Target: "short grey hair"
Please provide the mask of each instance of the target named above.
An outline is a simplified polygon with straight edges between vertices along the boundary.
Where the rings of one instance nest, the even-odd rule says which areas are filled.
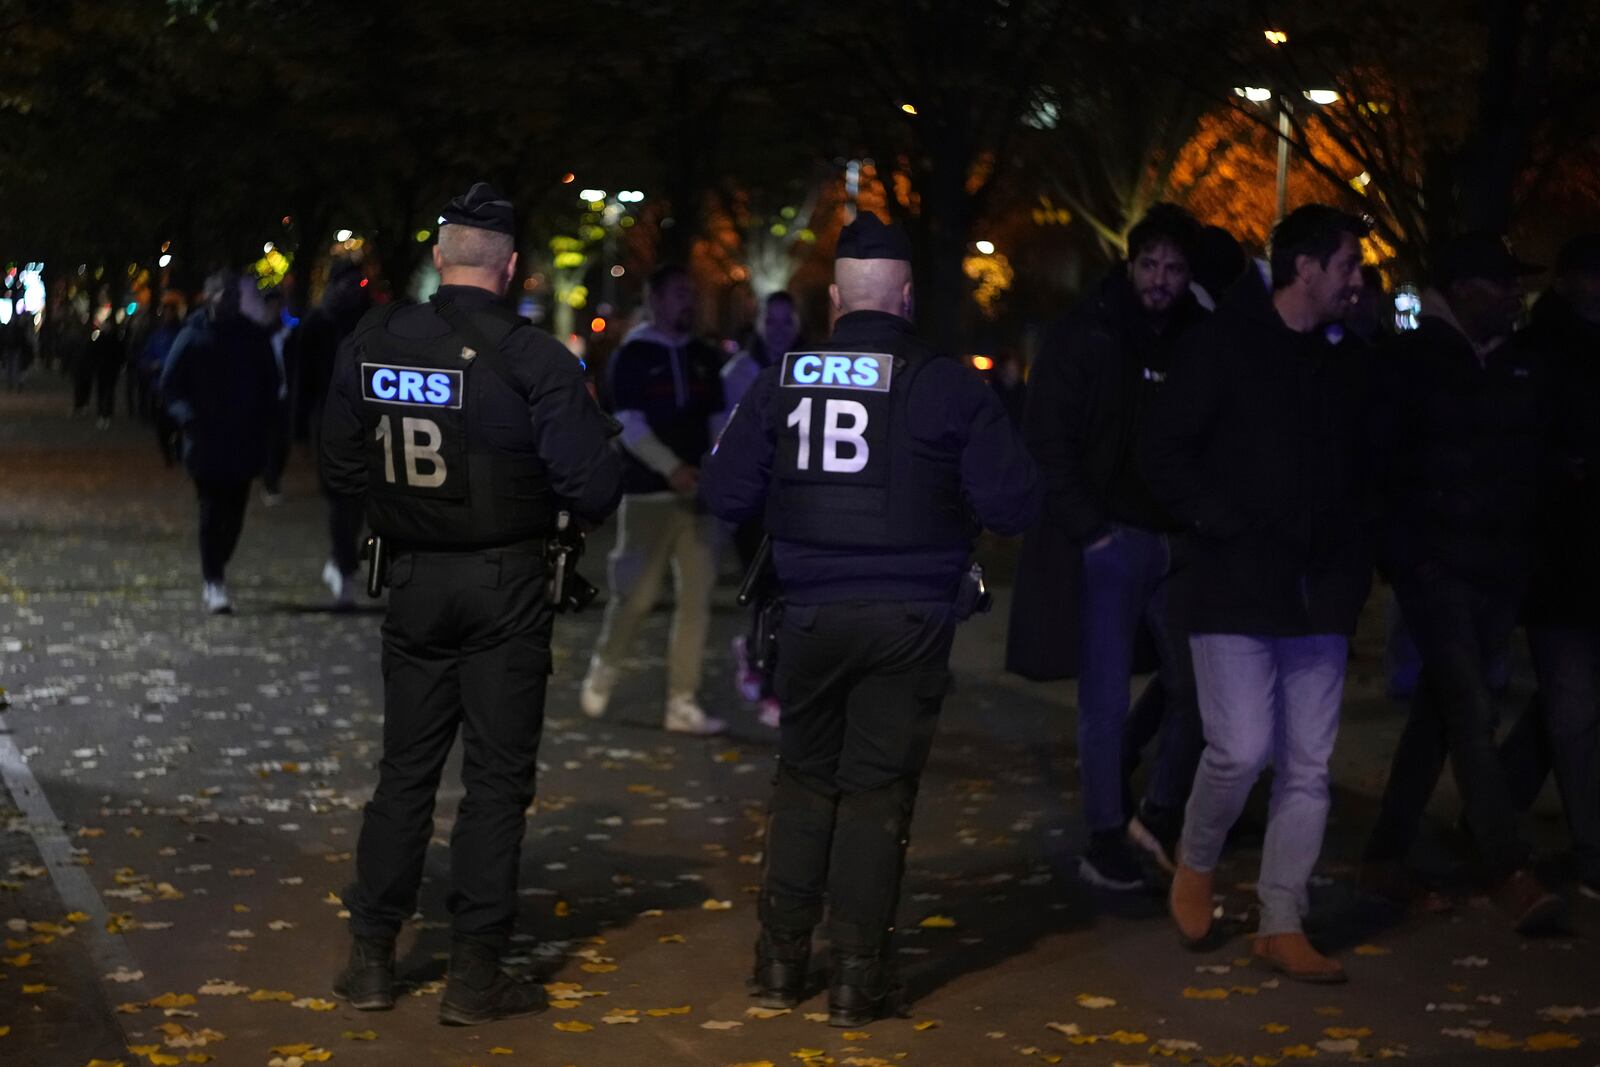
[[[514,253],[514,240],[511,235],[477,227],[458,224],[447,224],[440,227],[438,244],[442,267],[465,267],[489,270],[503,269]]]

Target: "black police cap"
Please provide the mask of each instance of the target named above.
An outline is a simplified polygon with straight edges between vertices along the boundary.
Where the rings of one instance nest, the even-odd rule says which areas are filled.
[[[486,182],[481,181],[474,184],[467,193],[450,201],[443,210],[438,223],[468,226],[511,235],[515,233],[513,208],[512,203]]]
[[[910,261],[912,257],[911,244],[903,229],[896,224],[886,224],[875,214],[863,210],[855,220],[841,230],[836,249],[836,259],[882,259]]]

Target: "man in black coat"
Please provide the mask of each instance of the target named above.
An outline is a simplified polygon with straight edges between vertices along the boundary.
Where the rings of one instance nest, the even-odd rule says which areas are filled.
[[[1517,276],[1533,269],[1517,262],[1498,235],[1477,232],[1451,240],[1434,251],[1437,287],[1424,295],[1419,329],[1397,337],[1386,349],[1374,435],[1384,458],[1386,514],[1380,563],[1393,583],[1423,660],[1418,691],[1395,757],[1375,828],[1366,849],[1362,885],[1401,904],[1415,894],[1404,866],[1447,755],[1465,804],[1465,820],[1498,903],[1521,933],[1540,932],[1560,920],[1564,902],[1545,888],[1529,867],[1531,849],[1518,833],[1516,805],[1494,739],[1497,718],[1487,673],[1488,660],[1509,641],[1526,593],[1531,566],[1538,482],[1546,462],[1544,368],[1531,349],[1511,339],[1521,309]]]
[[[1171,534],[1181,527],[1151,493],[1136,461],[1136,444],[1154,396],[1162,387],[1175,343],[1205,315],[1190,292],[1191,266],[1200,237],[1198,223],[1182,208],[1162,203],[1151,210],[1129,234],[1129,257],[1052,332],[1034,365],[1024,430],[1047,489],[1045,522],[1070,541],[1070,556],[1082,569],[1067,588],[1052,587],[1047,595],[1074,602],[1081,638],[1077,648],[1059,653],[1079,660],[1078,760],[1089,843],[1079,867],[1085,882],[1121,892],[1141,888],[1145,877],[1129,841],[1149,850],[1167,871],[1201,743],[1186,636],[1171,623],[1168,598],[1176,560]],[[1165,708],[1160,753],[1137,814],[1125,810],[1123,732],[1129,712],[1130,685],[1141,628],[1155,641]],[[1014,630],[1038,624],[1013,614]]]
[[[1288,215],[1272,234],[1270,298],[1250,279],[1183,345],[1144,429],[1140,459],[1151,491],[1189,530],[1193,557],[1180,574],[1177,618],[1189,633],[1205,746],[1185,814],[1169,905],[1185,942],[1200,947],[1212,941],[1212,870],[1257,778],[1270,761],[1275,771],[1259,879],[1260,931],[1251,951],[1260,961],[1299,980],[1344,981],[1343,968],[1314,949],[1303,933],[1309,879],[1319,855],[1329,807],[1329,761],[1336,736],[1349,643],[1370,583],[1365,347],[1334,329],[1361,289],[1360,221],[1325,205],[1307,205]]]

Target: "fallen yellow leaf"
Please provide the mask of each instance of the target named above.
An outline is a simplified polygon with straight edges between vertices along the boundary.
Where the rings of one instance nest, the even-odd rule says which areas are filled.
[[[680,1015],[685,1015],[691,1013],[691,1006],[685,1004],[684,1006],[672,1008],[661,1008],[647,1009],[645,1014],[655,1017],[662,1017]]]
[[[186,1055],[185,1060],[190,1063],[203,1064],[211,1061],[213,1057],[205,1053],[197,1052],[193,1052]]]
[[[90,1061],[85,1067],[125,1067],[125,1061],[120,1060],[114,1061],[103,1060],[97,1058]]]
[[[1182,995],[1185,999],[1206,1000],[1225,1000],[1229,995],[1229,989],[1222,987],[1216,987],[1200,988],[1191,986],[1184,989]]]
[[[1317,1049],[1305,1044],[1300,1044],[1283,1048],[1280,1053],[1284,1058],[1297,1059],[1304,1059],[1315,1058],[1318,1054]]]
[[[56,987],[43,983],[38,983],[34,984],[24,984],[21,991],[26,995],[37,995],[47,992],[54,991]]]
[[[591,1031],[594,1026],[583,1022],[574,1020],[560,1022],[553,1024],[554,1029],[564,1032],[573,1033],[581,1033]]]
[[[506,1056],[513,1055],[515,1050],[501,1046],[491,1047],[488,1051],[488,1055]]]
[[[863,1031],[847,1031],[841,1035],[844,1040],[853,1042],[858,1041],[868,1040],[871,1036],[869,1032]]]
[[[316,1046],[309,1043],[301,1043],[272,1047],[271,1052],[277,1055],[286,1056],[302,1056]]]
[[[747,1061],[730,1065],[730,1067],[777,1067],[771,1060],[763,1060],[761,1061]]]
[[[916,1031],[926,1031],[941,1026],[940,1021],[935,1019],[921,1020],[913,1025]]]
[[[1323,1034],[1329,1038],[1337,1040],[1346,1039],[1363,1039],[1371,1036],[1372,1032],[1368,1027],[1353,1028],[1339,1027],[1329,1027],[1324,1029]]]
[[[580,965],[580,970],[590,973],[610,973],[618,970],[618,965],[614,964],[595,963],[591,962]]]
[[[956,921],[950,917],[942,915],[930,915],[922,920],[918,925],[923,928],[936,929],[952,928],[957,925]]]
[[[713,899],[707,899],[701,905],[702,909],[708,911],[722,911],[731,910],[732,906],[732,901],[721,901]]]
[[[1287,1032],[1291,1028],[1287,1025],[1278,1023],[1266,1023],[1259,1028],[1264,1032],[1270,1034],[1281,1034]]]
[[[1582,1042],[1576,1035],[1570,1033],[1550,1031],[1537,1034],[1530,1036],[1525,1043],[1529,1050],[1538,1052],[1579,1048]]]
[[[680,934],[669,934],[658,937],[658,943],[664,944],[685,943],[686,939],[684,935]]]
[[[1107,1040],[1123,1045],[1146,1044],[1149,1039],[1146,1034],[1139,1032],[1131,1032],[1119,1029],[1105,1036]]]
[[[347,1040],[369,1042],[377,1040],[378,1036],[377,1032],[371,1029],[362,1031],[344,1031],[342,1037]]]
[[[1387,955],[1392,953],[1392,949],[1388,947],[1371,944],[1364,944],[1356,946],[1353,950],[1354,954],[1360,956],[1380,956]]]
[[[148,1006],[160,1008],[178,1008],[191,1006],[196,1003],[196,997],[191,994],[177,994],[168,992],[148,1001]]]
[[[179,1057],[168,1054],[157,1052],[153,1052],[147,1056],[150,1063],[155,1067],[178,1067],[183,1062]]]
[[[571,912],[570,904],[564,900],[558,900],[555,904],[553,910],[554,916],[560,918],[568,917]]]
[[[285,991],[277,991],[258,989],[247,995],[246,999],[253,1002],[291,1002],[296,999],[293,993]]]
[[[1081,1007],[1093,1010],[1108,1008],[1116,1005],[1116,1000],[1109,997],[1086,994],[1079,994],[1076,998],[1076,1003]]]

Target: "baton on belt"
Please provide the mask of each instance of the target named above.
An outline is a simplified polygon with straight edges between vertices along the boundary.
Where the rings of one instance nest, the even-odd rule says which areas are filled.
[[[772,549],[772,536],[768,534],[763,536],[755,555],[740,585],[737,601],[741,607],[748,607],[756,598],[761,581],[770,564]]]

